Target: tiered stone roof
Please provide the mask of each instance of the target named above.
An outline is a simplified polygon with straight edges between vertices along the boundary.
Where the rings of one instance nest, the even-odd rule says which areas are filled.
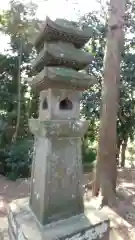
[[[92,32],[90,28],[85,29],[81,29],[75,25],[75,23],[62,19],[58,19],[55,21],[53,21],[47,17],[44,25],[40,33],[37,37],[34,44],[38,54],[37,58],[32,62],[32,71],[34,76],[30,82],[29,82],[32,87],[37,89],[41,91],[48,88],[67,88],[71,89],[74,88],[80,90],[88,89],[90,85],[93,84],[93,78],[88,75],[84,72],[80,72],[80,70],[84,69],[87,65],[91,63],[93,58],[91,54],[84,51],[82,48],[92,35]]]

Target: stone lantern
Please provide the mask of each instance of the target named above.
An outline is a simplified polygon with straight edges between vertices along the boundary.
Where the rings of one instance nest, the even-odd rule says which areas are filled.
[[[39,111],[39,115],[38,119],[29,119],[29,125],[30,129],[33,134],[35,139],[32,172],[32,176],[30,198],[30,204],[22,204],[29,217],[31,216],[31,224],[25,228],[30,229],[31,225],[34,229],[36,236],[32,238],[32,232],[28,234],[28,239],[44,239],[48,240],[63,239],[108,239],[108,220],[104,220],[104,230],[100,227],[101,223],[97,222],[94,223],[101,231],[104,238],[90,238],[89,236],[93,234],[92,225],[84,213],[84,208],[82,186],[83,170],[82,172],[81,139],[87,131],[88,123],[86,120],[80,120],[80,101],[82,92],[90,87],[95,82],[94,78],[86,74],[83,70],[86,66],[92,62],[92,55],[86,52],[82,49],[86,42],[91,38],[92,34],[91,29],[81,29],[72,22],[66,20],[60,19],[53,21],[47,17],[44,25],[39,35],[36,39],[34,44],[38,54],[32,65],[33,78],[29,82],[32,88],[40,92]],[[26,232],[22,236],[27,236]]]

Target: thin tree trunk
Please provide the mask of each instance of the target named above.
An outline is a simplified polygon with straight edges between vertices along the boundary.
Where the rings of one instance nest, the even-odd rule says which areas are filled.
[[[125,139],[122,144],[121,153],[121,167],[125,167],[125,154],[127,146],[128,139]]]
[[[21,39],[20,46],[18,60],[18,80],[17,78],[18,84],[18,99],[17,112],[17,116],[16,129],[12,138],[12,142],[15,142],[17,138],[20,124],[21,110],[21,69],[20,71],[22,60],[22,45],[23,43]]]
[[[99,140],[98,146],[97,161],[95,177],[95,185],[93,190],[96,195],[96,190],[100,187],[103,198],[103,203],[108,204],[112,202],[115,196],[116,189],[117,169],[116,157],[117,147],[117,119],[118,103],[119,93],[120,71],[121,51],[123,51],[124,43],[124,31],[123,33],[124,17],[126,0],[110,0],[109,18],[108,25],[108,30],[106,48],[106,53],[104,59],[104,78],[102,90],[102,105],[100,121]]]
[[[117,145],[117,151],[116,156],[117,166],[119,166],[120,165],[119,160],[120,154],[120,150],[122,142],[119,138],[118,136]]]

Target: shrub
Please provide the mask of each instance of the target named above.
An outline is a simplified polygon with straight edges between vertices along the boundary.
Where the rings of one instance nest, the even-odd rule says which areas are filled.
[[[6,174],[7,177],[13,180],[16,180],[17,178],[24,177],[29,177],[30,173],[31,163],[32,159],[33,147],[33,142],[32,140],[24,139],[23,140],[19,140],[14,144],[10,147],[9,151],[8,156],[6,159],[6,166],[8,170]]]
[[[92,147],[88,147],[88,145],[83,143],[82,148],[82,159],[85,173],[86,172],[92,171],[93,168],[95,163],[96,157],[96,149]]]

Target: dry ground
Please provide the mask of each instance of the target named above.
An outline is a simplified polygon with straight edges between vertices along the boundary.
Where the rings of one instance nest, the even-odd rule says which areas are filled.
[[[111,209],[105,206],[101,211],[107,214],[111,220],[111,233],[110,240],[135,240],[135,170],[126,169],[124,170],[119,170],[118,185],[118,193],[122,196],[118,200],[118,205],[115,209]],[[8,180],[2,176],[0,176],[0,240],[4,240],[8,239],[7,232],[7,227],[6,208],[6,204],[10,202],[14,199],[22,198],[23,197],[28,196],[29,192],[29,180],[20,180],[13,182]],[[91,195],[90,191],[84,196],[87,203],[93,207],[97,207],[100,201],[96,199],[91,200]],[[91,180],[91,174],[84,174],[84,184]]]

